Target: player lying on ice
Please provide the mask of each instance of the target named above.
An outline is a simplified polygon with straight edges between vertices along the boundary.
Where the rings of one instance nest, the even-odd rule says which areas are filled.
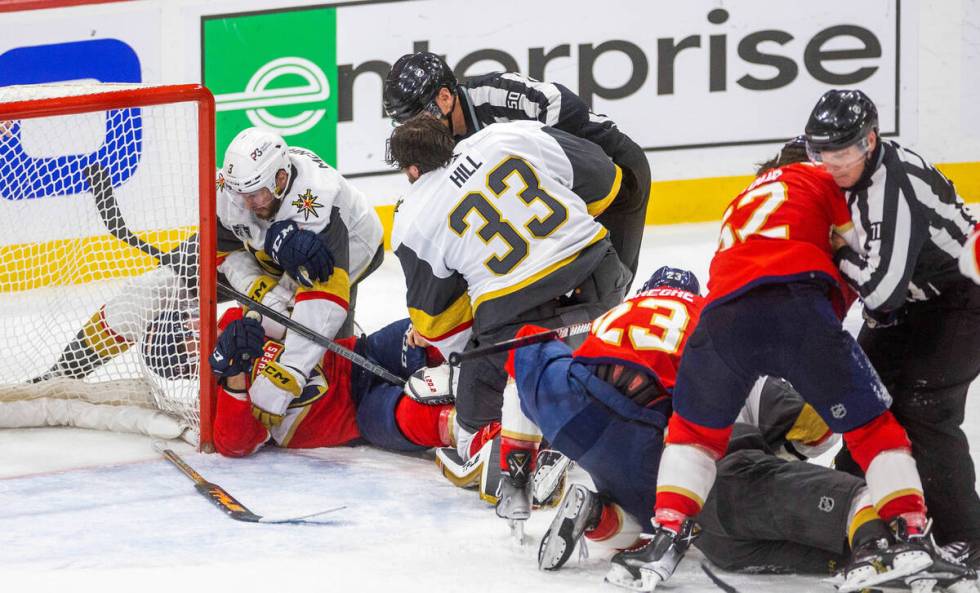
[[[626,586],[649,591],[670,575],[689,544],[695,519],[701,511],[717,476],[716,463],[727,450],[733,426],[750,389],[760,374],[787,378],[834,432],[840,433],[866,475],[870,503],[894,532],[854,546],[840,590],[852,591],[915,574],[931,566],[939,555],[931,543],[922,488],[906,433],[887,409],[891,399],[862,351],[840,323],[853,296],[831,260],[831,232],[852,240],[849,215],[839,189],[825,170],[808,163],[803,143],[799,138],[785,145],[776,159],[760,168],[758,178],[732,202],[723,220],[720,244],[711,264],[711,284],[704,309],[687,345],[672,396],[673,406],[657,476],[654,538],[643,547],[616,555],[610,578]]]
[[[215,448],[223,455],[237,457],[250,455],[267,443],[289,448],[310,448],[351,444],[361,439],[375,446],[398,451],[417,451],[449,444],[453,405],[424,405],[405,395],[405,386],[391,385],[344,358],[328,351],[301,386],[294,373],[281,364],[282,343],[266,337],[259,322],[242,314],[242,309],[228,310],[219,323],[220,335],[210,361],[213,371],[220,376],[214,431]],[[374,361],[404,379],[427,364],[427,349],[405,345],[409,321],[401,319],[365,337],[340,339],[338,343]],[[284,406],[257,398],[252,388],[258,376],[276,381],[291,396]]]
[[[664,267],[656,271],[638,294],[596,320],[587,339],[574,353],[564,343],[553,341],[514,350],[508,371],[517,378],[505,390],[501,460],[505,472],[511,455],[534,457],[541,434],[554,448],[574,459],[591,476],[598,493],[580,484],[572,484],[539,548],[538,565],[545,570],[559,569],[571,556],[582,537],[616,550],[633,546],[652,518],[665,427],[672,412],[671,392],[685,343],[697,324],[702,305],[697,279],[690,272]],[[725,455],[717,462],[717,479],[697,522],[684,531],[684,550],[692,540],[713,563],[728,570],[824,573],[847,562],[850,548],[860,548],[891,536],[888,527],[873,509],[871,491],[862,479],[799,460],[826,452],[834,443],[829,427],[787,382],[765,377],[752,386]],[[910,578],[935,578],[948,590],[972,591],[976,577],[965,567],[938,560],[931,571]],[[608,580],[634,589],[648,588],[652,580],[635,579],[622,559],[629,552],[615,555]],[[531,494],[527,489],[499,502],[498,515],[528,518]],[[519,335],[533,334],[541,329],[526,325]],[[682,556],[674,553],[670,573]]]

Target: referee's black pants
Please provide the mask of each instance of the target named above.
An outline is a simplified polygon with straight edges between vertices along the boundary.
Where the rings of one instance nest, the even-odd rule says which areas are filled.
[[[980,541],[980,499],[976,491],[976,474],[967,439],[962,429],[968,388],[980,372],[980,287],[969,281],[945,288],[942,295],[931,300],[906,304],[906,316],[896,326],[873,329],[865,325],[857,338],[894,399],[891,410],[907,432],[912,444],[912,453],[922,480],[927,508],[934,521],[934,534],[940,545],[955,541]],[[838,469],[860,473],[845,449],[837,458]]]

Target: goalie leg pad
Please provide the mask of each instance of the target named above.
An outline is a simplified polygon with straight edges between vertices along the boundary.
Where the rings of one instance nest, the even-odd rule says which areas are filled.
[[[449,447],[440,448],[436,452],[436,462],[445,477],[456,486],[464,488],[478,487],[478,492],[481,499],[491,504],[496,504],[498,499],[497,493],[502,474],[500,468],[500,440],[499,436],[485,442],[481,448],[467,460],[462,459],[455,448]]]
[[[376,384],[359,400],[356,414],[357,424],[362,436],[373,445],[383,448],[397,451],[414,452],[426,450],[429,446],[419,445],[406,438],[399,428],[396,409],[404,394],[401,387],[388,384]],[[434,422],[438,421],[437,413]],[[434,412],[439,408],[432,408]]]

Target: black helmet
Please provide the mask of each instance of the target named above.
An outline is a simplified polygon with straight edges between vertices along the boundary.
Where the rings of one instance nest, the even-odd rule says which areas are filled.
[[[383,104],[386,114],[398,123],[402,123],[425,109],[435,98],[442,87],[446,87],[455,93],[457,84],[457,79],[445,61],[436,54],[429,52],[420,52],[412,54],[407,54],[398,59],[393,66],[385,81],[383,92]]]
[[[683,269],[664,266],[655,271],[648,280],[644,283],[639,292],[650,290],[662,286],[670,287],[696,294],[700,294],[700,285],[698,280],[693,272]]]
[[[809,149],[817,151],[843,149],[867,137],[872,130],[878,131],[878,117],[877,108],[868,96],[859,90],[835,90],[827,92],[819,99],[811,113],[805,128],[806,141]]]

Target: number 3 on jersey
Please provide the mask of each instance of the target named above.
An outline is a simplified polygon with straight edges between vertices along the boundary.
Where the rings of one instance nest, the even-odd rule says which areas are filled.
[[[621,346],[624,335],[628,337],[634,350],[655,350],[675,355],[679,348],[691,317],[685,304],[675,300],[652,297],[639,300],[632,300],[624,302],[605,313],[593,322],[592,333],[599,339],[613,346]],[[619,319],[628,314],[634,306],[652,310],[652,316],[647,324],[629,324],[624,327],[614,327]],[[651,328],[661,330],[660,335],[650,331]]]
[[[723,217],[718,251],[723,251],[738,243],[743,242],[753,235],[770,238],[789,239],[789,229],[788,225],[765,226],[770,217],[787,199],[787,186],[781,182],[771,182],[759,186],[746,193],[734,204],[727,209]]]
[[[567,218],[567,208],[540,186],[539,179],[530,165],[522,159],[510,156],[494,168],[487,176],[487,187],[497,199],[510,187],[508,179],[515,174],[524,187],[516,192],[521,201],[529,207],[536,200],[550,210],[546,216],[533,216],[523,225],[532,239],[529,239],[512,225],[482,192],[470,192],[458,203],[449,215],[449,227],[460,237],[471,227],[467,217],[475,211],[484,221],[476,230],[477,235],[486,245],[497,236],[509,247],[505,254],[494,254],[483,263],[491,272],[499,276],[506,274],[519,264],[528,254],[530,240],[547,237],[560,227]]]

